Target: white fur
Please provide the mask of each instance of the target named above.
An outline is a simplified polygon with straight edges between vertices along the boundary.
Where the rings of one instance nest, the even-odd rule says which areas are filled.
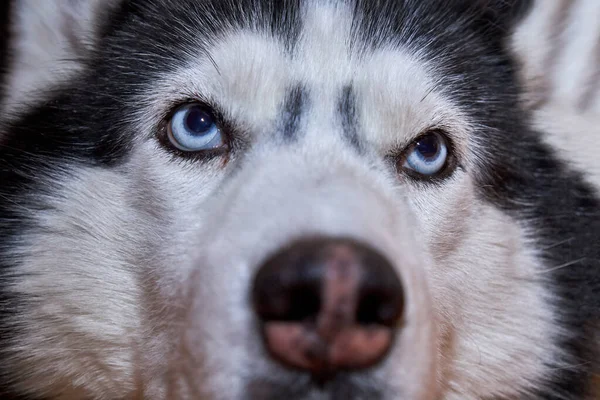
[[[11,12],[11,33],[14,37],[11,41],[11,58],[6,87],[6,96],[0,104],[0,122],[16,118],[21,111],[45,98],[44,91],[59,85],[81,69],[83,59],[92,46],[97,23],[108,7],[113,7],[114,0],[19,0],[14,2]]]
[[[142,295],[140,285],[136,280],[134,260],[126,257],[134,255],[127,249],[140,243],[139,231],[142,227],[136,220],[135,214],[123,202],[126,198],[127,183],[111,172],[100,173],[81,171],[75,180],[71,179],[58,192],[62,194],[45,202],[56,211],[41,212],[36,217],[37,229],[26,237],[28,245],[19,256],[24,258],[20,271],[31,275],[13,288],[16,292],[27,294],[30,299],[40,298],[20,320],[28,329],[15,345],[18,355],[12,362],[21,375],[20,385],[23,390],[35,392],[40,389],[60,398],[80,398],[90,392],[107,399],[121,397],[132,390],[133,372],[132,366],[140,337],[140,312]],[[64,390],[69,396],[59,396]],[[58,175],[55,182],[62,181]]]
[[[546,1],[535,1],[533,9],[522,23],[518,27],[512,39],[513,48],[523,64],[523,79],[529,89],[528,98],[535,106],[538,102],[560,104],[564,112],[581,112],[581,103],[599,71],[599,55],[600,27],[597,22],[600,17],[600,3],[594,0],[550,0]],[[596,91],[591,94],[590,104],[585,111],[595,114],[600,113],[600,87],[596,86]]]
[[[415,400],[474,400],[499,395],[516,396],[539,378],[552,373],[543,366],[560,355],[550,344],[555,333],[543,286],[543,268],[527,238],[527,229],[476,197],[473,177],[461,171],[441,186],[426,188],[403,179],[379,157],[408,143],[423,130],[443,123],[467,162],[475,163],[474,152],[485,151],[470,136],[474,127],[445,93],[432,89],[436,71],[425,61],[403,49],[385,49],[361,56],[347,46],[351,11],[335,2],[307,2],[304,31],[294,56],[265,32],[237,31],[225,36],[208,49],[219,69],[195,54],[179,70],[153,83],[139,100],[140,110],[130,121],[141,134],[131,160],[117,171],[81,170],[72,178],[54,177],[61,184],[54,198],[46,199],[51,208],[35,217],[39,226],[24,239],[22,271],[36,273],[13,288],[27,297],[42,296],[21,318],[32,328],[18,342],[20,352],[13,360],[26,390],[72,400],[91,395],[103,400],[141,394],[150,399],[172,398],[175,388],[180,398],[191,398],[195,392],[208,399],[242,398],[245,380],[257,376],[277,377],[286,375],[268,360],[253,329],[247,291],[256,268],[271,252],[294,238],[313,233],[349,236],[371,243],[394,262],[407,290],[408,317],[390,358],[372,374],[390,386],[389,390]],[[174,101],[200,95],[221,107],[228,118],[241,124],[253,147],[244,158],[205,163],[177,162],[154,141],[152,129]],[[297,145],[278,148],[277,116],[288,88],[302,82],[312,99]],[[345,144],[335,108],[344,87],[352,83],[355,88],[363,137],[375,154],[360,156]],[[51,66],[14,87],[21,94],[56,77]],[[63,45],[39,57],[50,62],[62,57]],[[185,374],[193,374],[193,383],[184,379]]]
[[[600,165],[597,160],[600,149],[600,55],[600,2],[593,0],[549,0],[534,2],[533,10],[515,32],[513,39],[513,49],[523,63],[523,79],[528,89],[527,100],[534,114],[534,124],[544,134],[544,138],[570,166],[583,172],[589,182],[600,190]]]

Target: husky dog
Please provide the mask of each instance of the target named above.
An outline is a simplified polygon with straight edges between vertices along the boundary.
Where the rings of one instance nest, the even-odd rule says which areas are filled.
[[[283,0],[11,0],[7,13],[0,121],[0,398],[33,400],[172,399],[588,400],[598,398],[596,382],[600,322],[600,157],[599,1],[595,0]]]

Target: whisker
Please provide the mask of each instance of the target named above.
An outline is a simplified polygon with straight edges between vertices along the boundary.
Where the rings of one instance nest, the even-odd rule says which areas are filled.
[[[580,258],[554,267],[544,270],[539,271],[536,273],[541,274],[546,274],[565,268],[575,265],[586,260],[586,258]]]

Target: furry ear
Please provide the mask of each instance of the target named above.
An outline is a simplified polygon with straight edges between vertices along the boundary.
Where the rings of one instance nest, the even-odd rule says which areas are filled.
[[[115,6],[116,0],[12,0],[9,18],[9,56],[5,91],[6,99],[0,110],[4,113],[9,113],[24,102],[30,103],[36,94],[64,79],[81,67],[81,60],[85,54],[93,48],[95,37],[103,17],[107,16],[111,8]]]
[[[532,7],[534,0],[476,0],[482,12],[482,16],[485,21],[504,31],[510,31],[523,18],[524,18]]]
[[[40,52],[48,52],[65,50],[74,51],[81,51],[90,44],[91,37],[94,31],[98,13],[107,2],[102,0],[15,0],[13,4],[11,23],[13,33],[19,47]]]

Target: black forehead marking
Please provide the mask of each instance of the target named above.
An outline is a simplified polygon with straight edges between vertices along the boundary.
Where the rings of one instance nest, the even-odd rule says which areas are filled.
[[[297,139],[299,129],[301,125],[303,115],[306,111],[308,100],[308,95],[306,89],[300,85],[294,86],[287,92],[280,117],[281,121],[281,133],[286,141]]]
[[[197,54],[199,50],[204,50],[216,39],[238,30],[248,30],[268,34],[281,41],[285,48],[291,51],[299,39],[303,26],[302,15],[303,11],[302,0],[279,0],[275,1],[253,0],[237,0],[233,1],[215,0],[158,0],[150,2],[146,0],[130,0],[121,2],[121,7],[114,10],[101,31],[106,39],[99,44],[112,52],[113,46],[132,51],[131,56],[124,60],[135,64],[136,54],[144,54],[146,63],[150,66],[171,68],[173,63],[192,54]],[[152,35],[143,35],[139,32],[146,32],[150,26]]]
[[[341,97],[339,101],[338,110],[341,121],[344,137],[353,147],[361,152],[362,148],[360,141],[358,124],[359,124],[356,95],[352,86],[348,85],[343,89]]]
[[[272,32],[276,34],[283,42],[288,50],[292,52],[299,39],[303,27],[302,16],[302,11],[301,0],[285,0],[287,1],[282,1],[271,3],[271,20],[270,24]]]

